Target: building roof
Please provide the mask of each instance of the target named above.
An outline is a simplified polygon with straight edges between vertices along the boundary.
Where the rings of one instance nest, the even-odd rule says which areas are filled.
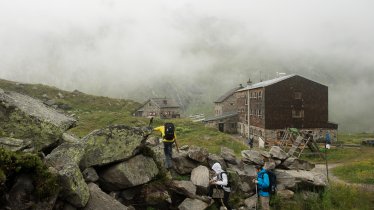
[[[170,98],[152,98],[150,99],[149,99],[140,106],[136,111],[144,111],[144,106],[150,102],[155,105],[159,108],[179,108],[180,106],[174,99]]]
[[[271,85],[287,79],[292,77],[296,76],[295,74],[291,74],[289,75],[288,75],[265,81],[253,84],[236,91],[237,92],[239,92],[254,89],[262,87],[270,86]]]
[[[228,112],[226,113],[225,113],[221,115],[208,118],[207,118],[203,121],[207,122],[208,121],[213,121],[227,118],[236,116],[237,115],[239,114],[236,112]]]
[[[220,103],[224,101],[232,95],[238,90],[242,88],[244,88],[239,86],[237,87],[236,87],[230,90],[220,97],[215,101],[214,102],[216,103]]]

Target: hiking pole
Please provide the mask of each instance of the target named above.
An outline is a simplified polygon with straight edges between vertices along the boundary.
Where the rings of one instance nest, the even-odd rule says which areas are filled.
[[[256,196],[255,209],[256,210],[257,210],[258,194],[257,182],[256,184],[255,182]]]
[[[179,149],[176,138],[174,141],[176,146],[177,151],[179,154]]]

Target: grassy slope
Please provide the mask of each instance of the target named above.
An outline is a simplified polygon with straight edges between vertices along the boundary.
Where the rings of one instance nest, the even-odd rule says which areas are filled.
[[[0,88],[19,92],[42,100],[45,93],[49,99],[53,99],[59,102],[70,105],[72,109],[68,111],[68,114],[74,114],[78,121],[77,126],[69,131],[79,137],[83,137],[92,131],[113,124],[126,124],[134,126],[143,126],[148,124],[148,119],[135,117],[131,117],[131,113],[141,104],[130,100],[116,99],[94,96],[78,92],[73,92],[63,91],[53,87],[37,84],[19,84],[4,80],[0,80]],[[209,152],[219,154],[221,146],[226,146],[232,149],[239,155],[241,150],[248,148],[241,143],[233,140],[231,136],[219,132],[215,129],[207,128],[201,123],[194,123],[187,119],[176,119],[171,121],[173,121],[177,127],[178,143],[181,145],[185,144],[202,146],[208,149]],[[154,126],[162,125],[164,121],[158,119],[154,121]],[[59,99],[58,95],[60,92],[64,97]]]

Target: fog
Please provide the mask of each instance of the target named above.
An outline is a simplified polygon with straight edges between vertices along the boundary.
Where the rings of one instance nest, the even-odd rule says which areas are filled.
[[[329,120],[339,123],[340,129],[346,131],[367,131],[374,132],[374,110],[373,87],[374,77],[374,24],[373,1],[319,0],[312,1],[296,0],[278,0],[258,1],[248,0],[226,1],[215,0],[195,1],[179,1],[69,0],[62,1],[52,0],[8,0],[0,0],[0,78],[28,83],[43,83],[67,90],[77,89],[87,93],[122,98],[130,98],[140,102],[150,97],[171,95],[178,98],[186,105],[195,109],[213,107],[213,101],[226,91],[241,83],[245,83],[249,77],[255,82],[262,80],[274,78],[277,72],[284,72],[288,74],[299,74],[329,87]]]

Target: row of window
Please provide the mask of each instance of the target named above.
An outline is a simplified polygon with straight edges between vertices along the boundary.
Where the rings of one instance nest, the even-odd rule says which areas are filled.
[[[166,111],[168,112],[163,112],[160,114],[167,115],[171,115],[176,113],[172,111]],[[149,111],[148,116],[156,116],[157,113],[155,112],[150,112]]]

